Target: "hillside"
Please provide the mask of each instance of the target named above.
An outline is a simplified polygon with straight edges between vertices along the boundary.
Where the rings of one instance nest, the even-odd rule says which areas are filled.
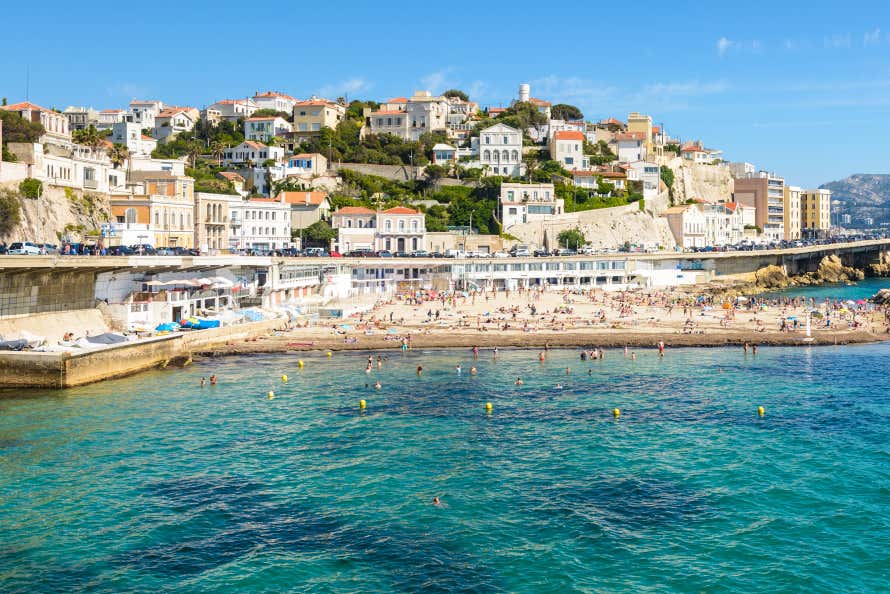
[[[876,226],[882,223],[890,223],[890,174],[854,174],[844,179],[823,184],[820,188],[832,190],[832,199],[838,203],[836,211],[838,215],[851,214],[853,227],[864,226],[864,218],[869,217],[873,218]]]

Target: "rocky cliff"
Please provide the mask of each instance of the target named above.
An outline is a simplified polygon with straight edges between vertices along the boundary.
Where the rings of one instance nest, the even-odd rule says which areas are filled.
[[[681,204],[690,199],[699,198],[709,202],[732,201],[733,181],[732,176],[728,168],[723,166],[695,164],[680,158],[676,157],[664,161],[662,164],[671,168],[674,173],[673,196],[675,204]]]
[[[15,241],[28,241],[58,244],[61,236],[68,235],[75,241],[79,241],[99,228],[100,224],[110,219],[110,207],[108,195],[85,192],[58,187],[45,187],[40,200],[24,198],[19,195],[17,183],[0,186],[0,189],[17,194],[21,205],[21,223],[4,234],[0,234],[0,240],[9,243]]]
[[[875,225],[890,221],[890,174],[854,174],[844,179],[823,184],[820,188],[832,190],[832,201],[837,204],[836,211],[839,215],[847,214],[851,215],[853,227],[864,226],[864,219],[868,217],[873,218]]]

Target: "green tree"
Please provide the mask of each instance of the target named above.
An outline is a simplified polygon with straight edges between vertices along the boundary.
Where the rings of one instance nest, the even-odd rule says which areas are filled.
[[[104,139],[102,134],[97,129],[94,125],[90,124],[89,126],[81,130],[75,130],[72,134],[72,140],[76,143],[90,147],[92,150],[96,150],[102,143]]]
[[[18,113],[5,110],[0,110],[0,121],[2,121],[3,135],[3,143],[36,143],[45,132],[44,128],[41,124],[24,119]]]
[[[673,185],[675,177],[673,171],[669,167],[662,165],[660,168],[660,177],[661,179],[670,190]]]
[[[326,221],[320,220],[303,229],[302,236],[304,244],[309,245],[328,247],[331,241],[337,237],[337,231],[330,226]],[[299,236],[299,230],[297,230],[297,236]]]
[[[448,221],[448,211],[445,205],[438,204],[430,207],[425,210],[425,226],[427,231],[432,232],[442,232],[447,231]]]
[[[36,199],[42,194],[43,186],[42,181],[32,178],[25,178],[19,185],[19,191],[25,198]]]
[[[425,167],[424,176],[426,183],[430,186],[435,186],[446,174],[446,168],[440,165],[432,164]]]
[[[284,111],[280,111],[269,108],[263,108],[265,109],[260,109],[254,112],[251,117],[280,117],[288,121],[292,121],[292,115]]]
[[[124,145],[116,142],[108,152],[109,158],[115,169],[121,165],[129,158],[130,154],[128,148]]]
[[[579,228],[562,230],[557,237],[558,243],[562,248],[578,249],[587,243],[586,238]]]
[[[578,107],[568,104],[556,104],[551,107],[551,116],[553,119],[564,120],[583,120],[583,113]]]
[[[0,193],[0,233],[5,234],[9,232],[17,226],[21,221],[21,204],[18,198],[11,192],[3,189]]]
[[[221,158],[225,152],[226,146],[223,142],[217,139],[215,139],[209,142],[209,150],[213,157],[216,158],[218,166],[221,166]]]
[[[461,90],[457,89],[449,89],[442,93],[444,97],[456,97],[464,101],[469,101],[469,97],[467,93]]]

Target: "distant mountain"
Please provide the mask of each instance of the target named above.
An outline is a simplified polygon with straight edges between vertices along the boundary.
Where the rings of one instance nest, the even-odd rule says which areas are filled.
[[[876,226],[882,223],[890,223],[890,174],[854,174],[844,179],[823,184],[820,188],[832,190],[833,209],[840,215],[849,214],[852,220],[851,226],[856,227],[866,226],[865,218],[872,218]]]

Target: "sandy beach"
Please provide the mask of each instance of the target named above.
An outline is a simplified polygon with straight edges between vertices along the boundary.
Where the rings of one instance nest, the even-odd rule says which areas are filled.
[[[745,301],[735,304],[716,302],[711,298],[683,292],[637,292],[631,293],[530,291],[480,294],[464,298],[415,301],[403,298],[379,303],[363,315],[306,327],[296,327],[249,341],[231,342],[195,354],[212,356],[318,350],[366,350],[399,349],[406,341],[411,348],[576,347],[655,347],[660,340],[668,347],[689,346],[713,347],[731,345],[825,345],[873,342],[890,339],[884,313],[860,307],[804,301],[762,304]],[[811,337],[807,338],[805,322],[808,311],[819,310],[811,320]]]

